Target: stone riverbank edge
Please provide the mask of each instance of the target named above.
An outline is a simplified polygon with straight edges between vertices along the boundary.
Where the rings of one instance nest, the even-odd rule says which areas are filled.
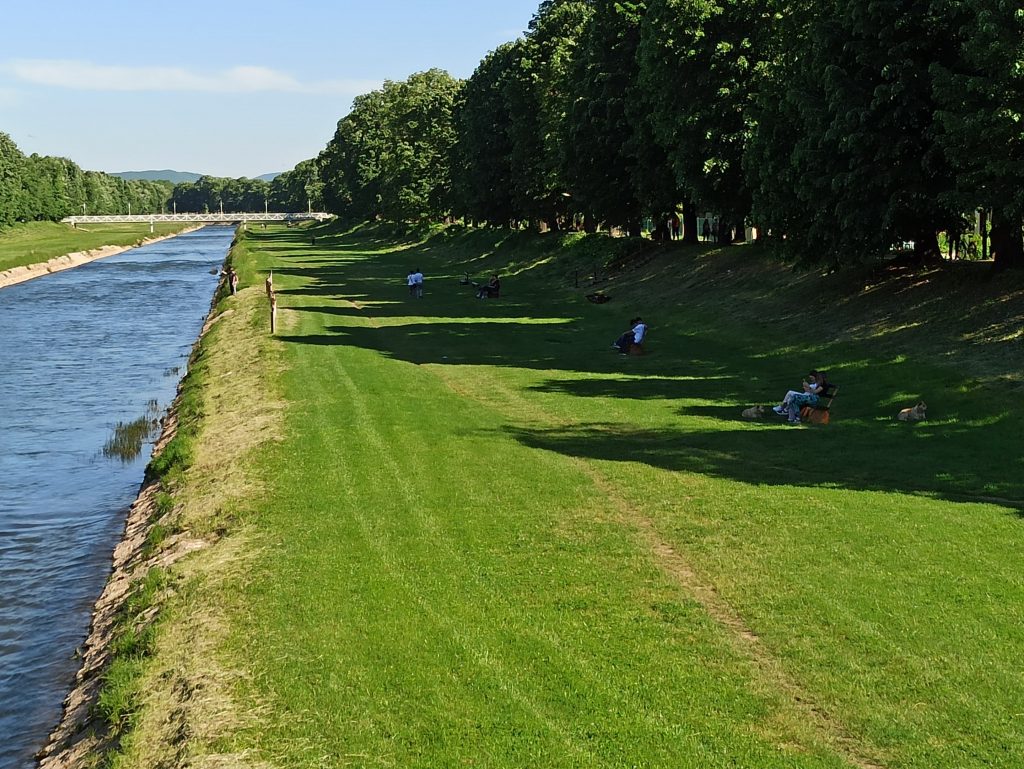
[[[200,225],[169,234],[145,239],[136,244],[121,246],[108,245],[84,251],[74,252],[53,258],[47,261],[15,267],[0,272],[0,288],[18,284],[35,278],[69,269],[100,259],[201,229]]]

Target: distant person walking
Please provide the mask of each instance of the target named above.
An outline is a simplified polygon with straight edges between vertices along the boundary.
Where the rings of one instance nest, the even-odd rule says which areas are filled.
[[[702,230],[702,236],[704,241],[709,241],[711,237],[712,230],[711,229],[711,224],[709,218],[705,218],[703,221]]]
[[[238,273],[230,266],[227,273],[227,278],[231,295],[236,295],[239,281]]]
[[[416,270],[410,270],[407,276],[407,284],[410,296],[410,297],[416,298],[416,283],[415,278]]]
[[[417,299],[422,299],[423,295],[424,279],[424,275],[417,267],[412,277],[414,285],[414,294]]]

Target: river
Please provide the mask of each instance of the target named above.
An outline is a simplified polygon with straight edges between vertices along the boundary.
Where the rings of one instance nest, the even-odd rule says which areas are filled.
[[[234,229],[209,227],[0,290],[0,604],[0,769],[23,769],[34,766],[34,755],[59,719],[63,699],[79,666],[73,654],[86,635],[92,606],[110,573],[112,551],[123,530],[126,512],[138,492],[152,447],[152,437],[145,438],[136,457],[111,443],[116,426],[164,412],[173,398],[217,286],[214,271],[224,263]]]

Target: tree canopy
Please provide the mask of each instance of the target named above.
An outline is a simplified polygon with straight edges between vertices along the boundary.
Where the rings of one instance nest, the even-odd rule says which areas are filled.
[[[642,216],[659,220],[682,209],[688,237],[695,237],[697,209],[717,219],[725,242],[751,226],[792,259],[833,264],[870,259],[911,243],[922,261],[938,257],[938,234],[955,240],[972,227],[978,209],[993,213],[993,248],[1000,266],[1021,266],[1024,160],[1024,12],[1011,0],[931,0],[910,4],[888,0],[544,0],[523,36],[488,53],[464,85],[435,69],[358,98],[316,163],[325,206],[349,218],[438,218],[451,215],[500,226],[530,222],[550,227],[620,227],[635,232]]]

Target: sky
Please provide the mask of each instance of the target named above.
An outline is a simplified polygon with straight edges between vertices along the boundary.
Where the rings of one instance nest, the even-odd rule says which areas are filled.
[[[0,27],[0,131],[9,134],[23,153],[68,157],[84,169],[111,172],[165,168],[235,178],[291,170],[299,161],[316,156],[325,146],[356,95],[437,66],[460,78],[470,77],[483,55],[524,32],[540,0],[364,0],[360,2],[319,0],[222,0],[124,3],[107,0],[56,0],[49,2],[5,2]]]

